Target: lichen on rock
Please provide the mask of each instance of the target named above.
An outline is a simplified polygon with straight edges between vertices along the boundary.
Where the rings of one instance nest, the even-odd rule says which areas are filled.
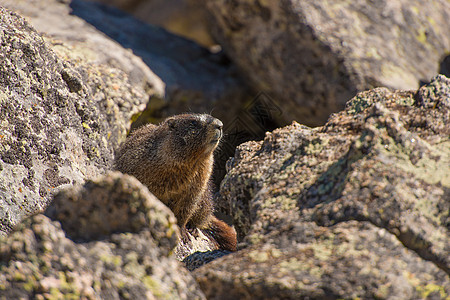
[[[117,172],[113,172],[89,181],[83,186],[72,187],[59,193],[45,215],[39,214],[26,220],[8,237],[0,238],[0,293],[8,299],[27,297],[45,298],[52,297],[60,298],[119,299],[125,298],[146,299],[204,299],[203,295],[186,269],[175,258],[174,249],[177,244],[178,227],[173,213],[150,193],[141,183],[134,178]]]
[[[427,82],[437,73],[442,59],[450,50],[450,38],[446,32],[450,29],[450,3],[445,0],[434,0],[427,5],[418,0],[402,0],[373,2],[364,0],[332,2],[324,0],[251,1],[247,0],[228,1],[224,0],[213,1],[197,0],[193,2],[202,4],[209,16],[211,32],[221,45],[226,53],[254,88],[270,94],[284,112],[278,119],[288,122],[296,120],[304,124],[316,126],[324,124],[330,113],[340,111],[346,102],[358,92],[380,86],[398,89],[416,89],[421,81]]]
[[[440,75],[416,92],[395,91],[376,89],[361,93],[348,102],[345,110],[332,116],[324,126],[312,129],[295,123],[267,134],[264,141],[246,143],[238,147],[235,156],[228,163],[229,170],[221,186],[219,199],[222,209],[231,214],[244,249],[235,254],[220,259],[193,272],[207,296],[226,297],[245,299],[264,297],[294,298],[300,295],[304,297],[359,298],[424,298],[428,297],[445,298],[450,294],[448,275],[450,271],[449,250],[449,211],[450,137],[449,118],[450,79]],[[256,286],[265,286],[263,292]]]
[[[126,73],[114,68],[62,58],[52,50],[52,46],[20,16],[1,7],[0,14],[2,46],[0,52],[1,62],[0,69],[0,116],[1,120],[0,131],[0,191],[1,205],[0,216],[1,220],[0,231],[4,234],[10,231],[23,217],[44,210],[56,190],[75,183],[82,183],[85,178],[93,177],[103,172],[112,162],[114,150],[125,134],[130,123],[130,118],[146,101],[146,94],[142,88],[130,86]],[[114,96],[108,91],[115,91]]]

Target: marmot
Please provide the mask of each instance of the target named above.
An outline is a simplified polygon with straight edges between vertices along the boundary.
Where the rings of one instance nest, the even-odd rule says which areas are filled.
[[[237,242],[235,230],[224,222],[216,218],[213,213],[212,194],[210,188],[210,178],[214,162],[213,154],[222,136],[222,121],[206,114],[180,114],[168,118],[158,125],[150,124],[142,126],[133,132],[121,146],[116,154],[114,169],[134,176],[150,189],[152,193],[172,210],[176,217],[182,233],[182,239],[187,229],[198,228],[214,239],[220,249],[235,251]]]

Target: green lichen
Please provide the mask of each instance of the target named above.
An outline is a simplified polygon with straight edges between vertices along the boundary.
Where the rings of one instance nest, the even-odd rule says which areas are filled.
[[[325,183],[319,185],[318,188],[317,193],[318,191],[318,195],[326,195],[330,193],[334,188],[335,184],[335,182],[331,181],[327,182],[323,182]]]
[[[311,265],[294,257],[292,257],[288,259],[279,263],[278,266],[279,271],[284,274],[289,274],[297,272],[299,273],[306,272],[315,277],[320,278],[323,273],[323,272],[320,268],[315,266],[311,266]]]
[[[280,196],[268,198],[261,205],[261,209],[270,208],[281,209],[285,211],[289,211],[295,209],[297,205],[296,200],[292,198],[285,195],[280,195]]]
[[[407,106],[413,106],[415,102],[415,100],[413,96],[413,93],[407,93],[409,94],[404,94],[399,97],[395,96],[394,97],[392,100],[396,103],[400,105]]]
[[[250,235],[249,235],[246,237],[250,244],[254,245],[258,244],[262,241],[263,237],[263,235],[258,233],[254,233]]]
[[[177,232],[178,231],[177,228],[174,223],[166,222],[168,223],[166,227],[167,229],[166,233],[166,237],[169,238],[173,237]],[[166,220],[168,219],[166,218],[165,218]]]
[[[163,109],[167,103],[162,99],[158,97],[152,97],[150,101],[144,111],[138,112],[131,116],[131,120],[132,124],[131,129],[132,130],[145,124],[151,123],[152,124],[157,124],[161,122],[161,118],[154,117],[159,114],[158,111]]]
[[[46,87],[42,87],[41,89],[40,87],[38,91],[44,101],[47,97],[48,93],[48,88]]]
[[[328,142],[327,138],[323,140],[319,138],[316,138],[305,145],[304,148],[305,154],[312,155],[319,153],[327,146]]]
[[[293,257],[279,263],[279,269],[285,273],[289,273],[297,271],[303,271],[308,270],[309,266],[308,266],[303,262],[299,261],[297,258]]]
[[[449,299],[449,295],[446,292],[444,287],[431,282],[424,282],[413,274],[407,271],[403,271],[403,275],[406,279],[416,290],[420,295],[422,299],[426,299],[431,293],[439,293],[440,298],[443,299]]]
[[[420,179],[430,184],[435,185],[439,183],[445,187],[450,187],[450,176],[447,175],[450,173],[450,141],[447,140],[435,145],[429,147],[431,153],[429,154],[424,153],[418,161],[414,163],[411,162],[410,155],[413,151],[408,144],[402,145],[401,143],[397,143],[392,139],[385,140],[384,145],[382,145],[380,140],[377,148],[379,152],[385,155],[394,156],[396,167],[398,167]],[[413,137],[410,142],[413,143],[420,142]],[[420,141],[423,145],[427,143],[423,141]]]
[[[269,254],[266,252],[262,250],[254,250],[248,253],[248,257],[252,259],[254,262],[259,263],[265,262],[269,260]]]
[[[271,248],[270,254],[272,257],[277,258],[281,256],[282,254],[282,253],[279,249],[273,248],[272,250]]]
[[[25,291],[30,292],[31,292],[37,289],[37,282],[31,278],[28,281],[23,284],[23,287]]]
[[[420,28],[416,36],[416,38],[420,43],[425,44],[427,43],[427,37],[426,30],[424,28]]]
[[[163,292],[162,288],[160,283],[152,277],[148,275],[143,277],[142,276],[142,281],[145,286],[149,289],[156,298],[161,299],[170,299],[170,296]]]
[[[1,90],[0,91],[0,104],[1,104],[8,101],[9,97],[8,95]]]
[[[116,267],[118,267],[122,265],[122,260],[121,256],[117,255],[113,255],[104,254],[100,255],[100,260],[103,262],[107,264],[111,264],[115,266]]]
[[[337,255],[333,248],[331,240],[322,240],[317,243],[313,243],[312,246],[313,252],[314,250],[314,255],[318,260],[323,261],[327,261],[333,255]]]
[[[25,275],[18,271],[16,271],[13,276],[13,280],[16,281],[24,281],[26,279]]]
[[[414,203],[414,211],[418,212],[418,214],[425,216],[436,224],[441,224],[441,219],[446,219],[449,214],[449,210],[444,210],[440,211],[437,206],[435,202],[431,199],[424,197],[416,197],[414,194],[410,193],[407,195],[403,195],[403,199],[418,199]],[[435,238],[438,238],[438,235],[440,235],[440,232],[434,231],[433,234]],[[405,196],[410,196],[406,198]]]
[[[424,286],[416,286],[416,290],[418,291],[422,298],[426,299],[432,293],[433,293],[437,292],[442,299],[449,299],[444,287],[433,283],[429,283]]]
[[[388,297],[390,293],[390,288],[392,284],[389,281],[387,284],[381,285],[377,287],[374,293],[375,296],[380,299],[384,299],[388,298]]]
[[[129,252],[126,256],[127,263],[124,265],[123,269],[126,273],[135,278],[142,278],[146,273],[145,268],[146,267],[138,262],[138,257],[137,253],[133,252]]]
[[[285,211],[291,211],[297,208],[297,202],[295,198],[284,196],[278,196],[277,198],[276,196],[276,201],[281,204],[281,209]],[[299,193],[298,191],[297,195]]]
[[[353,98],[349,101],[347,103],[347,107],[346,112],[352,115],[353,115],[357,114],[363,111],[372,105],[372,101],[370,101],[365,97],[362,96],[362,94],[359,94]]]
[[[54,287],[50,288],[50,295],[49,299],[80,299],[81,294],[79,290],[70,282],[64,272],[60,271],[58,274],[59,283],[59,287]]]
[[[90,126],[85,122],[81,122],[83,123],[81,124],[83,128],[88,129],[86,130],[91,130]]]
[[[431,16],[427,16],[427,20],[432,27],[434,31],[438,34],[440,33],[441,27]]]

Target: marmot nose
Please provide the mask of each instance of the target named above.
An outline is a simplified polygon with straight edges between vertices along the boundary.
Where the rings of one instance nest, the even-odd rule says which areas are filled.
[[[213,123],[212,121],[212,125],[213,125],[215,129],[222,130],[223,126],[223,124],[220,120],[216,119],[214,119]]]

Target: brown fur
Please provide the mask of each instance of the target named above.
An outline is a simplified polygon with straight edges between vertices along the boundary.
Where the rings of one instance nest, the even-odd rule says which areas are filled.
[[[134,131],[121,146],[116,156],[115,169],[134,176],[149,188],[152,193],[173,211],[183,232],[188,228],[198,228],[207,233],[217,242],[220,248],[233,251],[236,249],[236,234],[233,228],[216,218],[213,214],[213,206],[209,184],[211,174],[213,166],[213,153],[222,135],[222,122],[209,115],[191,114],[183,114],[168,118],[159,125],[148,124]]]

